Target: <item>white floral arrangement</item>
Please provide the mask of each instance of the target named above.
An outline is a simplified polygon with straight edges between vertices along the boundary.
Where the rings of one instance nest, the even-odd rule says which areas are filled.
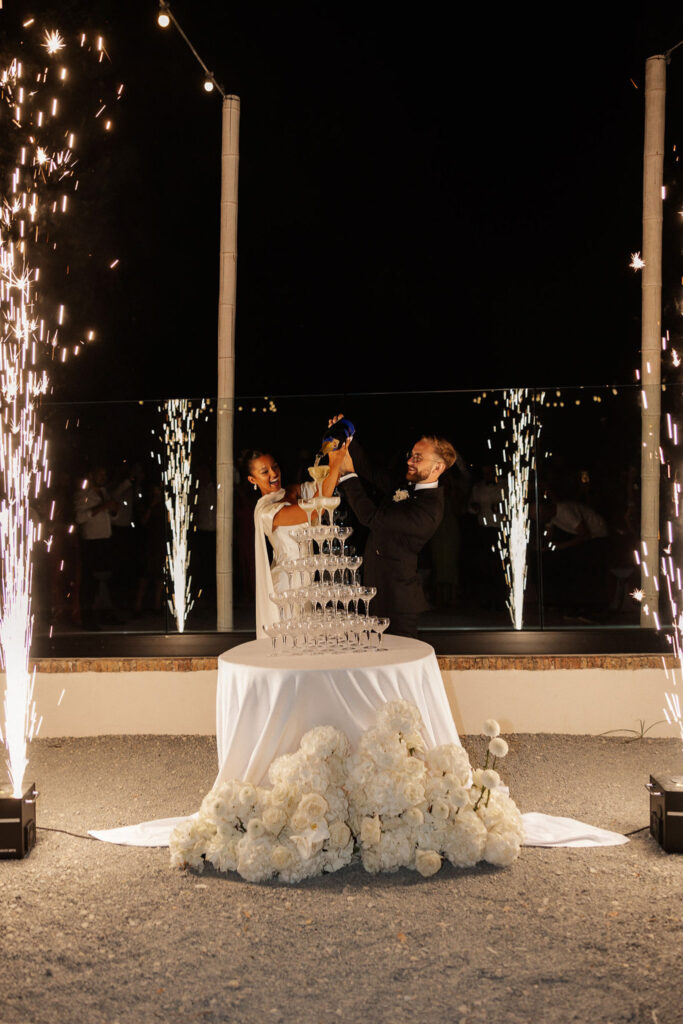
[[[403,501],[409,498],[409,491],[405,489],[398,489],[393,496],[393,501],[398,502]]]
[[[206,796],[197,815],[178,826],[170,838],[171,865],[202,870],[207,861],[220,871],[236,871],[248,881],[258,882],[276,878],[291,883],[348,865],[357,849],[364,867],[371,873],[395,871],[404,866],[427,877],[438,871],[445,857],[457,867],[470,867],[482,860],[505,867],[518,857],[523,836],[522,816],[502,785],[494,764],[509,751],[496,722],[488,720],[483,731],[490,739],[484,769],[472,770],[466,750],[454,743],[425,751],[422,738],[423,724],[417,707],[403,700],[386,704],[377,711],[375,726],[364,733],[353,755],[346,735],[329,725],[306,732],[296,753],[277,758],[269,769],[270,790],[234,780],[221,784]]]

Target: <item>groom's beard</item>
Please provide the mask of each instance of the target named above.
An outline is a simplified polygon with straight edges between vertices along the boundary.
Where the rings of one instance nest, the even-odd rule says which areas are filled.
[[[428,468],[421,469],[419,465],[415,466],[409,466],[406,473],[406,480],[412,483],[418,483],[422,482],[428,478],[432,470],[431,463]]]

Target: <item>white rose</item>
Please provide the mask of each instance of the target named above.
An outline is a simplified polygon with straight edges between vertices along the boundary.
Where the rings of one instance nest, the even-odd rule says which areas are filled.
[[[437,777],[432,777],[428,778],[425,788],[425,795],[428,800],[432,800],[437,798],[445,796],[448,790],[448,785],[444,777],[441,776]]]
[[[500,734],[500,727],[497,721],[493,719],[489,719],[484,723],[483,732],[484,735],[491,738],[496,737]]]
[[[420,802],[424,796],[424,790],[420,783],[415,781],[411,781],[404,784],[403,789],[405,800],[410,804],[415,804]]]
[[[420,850],[416,850],[415,861],[415,865],[418,872],[424,877],[428,877],[439,871],[442,862],[442,858],[438,852],[431,850]]]
[[[393,733],[397,732],[407,735],[415,733],[419,735],[420,731],[424,726],[418,709],[413,703],[404,700],[388,701],[378,709],[376,716],[376,721],[379,729]]]
[[[403,768],[405,773],[414,776],[422,776],[425,771],[425,766],[423,761],[416,757],[411,756],[406,759]]]
[[[520,839],[514,832],[505,832],[501,833],[494,831],[488,833],[484,853],[484,859],[491,864],[502,867],[509,866],[520,855]]]
[[[483,855],[487,837],[487,830],[477,815],[469,809],[465,809],[454,819],[451,827],[446,829],[442,843],[442,850],[446,857],[457,867],[470,867],[479,862]]]
[[[469,795],[467,790],[461,787],[450,790],[448,799],[452,807],[460,809],[467,806],[469,801]]]
[[[271,865],[279,872],[293,865],[297,857],[293,849],[281,844],[277,844],[272,850],[271,855]]]
[[[237,846],[237,872],[248,881],[259,882],[270,879],[273,875],[274,871],[271,859],[273,846],[271,837],[265,837],[253,838],[248,832],[239,842]],[[251,825],[258,819],[252,819]]]
[[[403,866],[410,866],[414,863],[415,847],[412,834],[412,830],[404,827],[399,825],[388,832],[382,832],[379,845],[380,863],[381,871],[394,871]]]
[[[253,818],[248,822],[247,829],[247,835],[252,839],[258,839],[265,835],[266,829],[262,820],[258,818]]]
[[[318,793],[308,793],[302,797],[297,808],[296,814],[304,816],[306,824],[324,818],[328,810],[328,805],[326,800]]]
[[[492,738],[489,744],[489,750],[492,755],[497,758],[502,758],[506,756],[509,750],[507,742],[501,737]]]
[[[256,799],[256,788],[250,784],[245,784],[241,789],[239,795],[239,801],[243,804],[253,804]]]
[[[381,825],[379,817],[376,816],[372,817],[367,817],[363,818],[361,824],[360,837],[361,843],[369,845],[374,845],[379,843],[381,835]]]
[[[277,834],[283,829],[287,822],[287,815],[283,807],[271,805],[263,810],[262,820],[264,825],[268,831]]]
[[[219,833],[207,846],[206,851],[206,859],[218,870],[223,872],[228,871],[236,871],[238,859],[237,854],[237,846],[242,834],[234,834],[232,838],[228,840],[227,838]]]
[[[438,798],[432,803],[431,812],[432,816],[438,820],[444,820],[448,818],[450,810],[448,803],[443,798]]]
[[[308,731],[301,739],[300,748],[302,752],[308,756],[324,759],[336,754],[343,757],[347,755],[349,750],[349,742],[344,733],[332,726],[320,726]]]
[[[447,744],[428,751],[425,756],[428,769],[439,774],[454,774],[462,784],[466,783],[470,776],[471,768],[468,755],[463,747],[453,744]]]
[[[329,845],[336,848],[343,848],[347,846],[351,838],[351,833],[347,824],[342,821],[335,821],[329,827],[330,838]]]
[[[287,814],[291,813],[297,805],[299,799],[297,792],[287,785],[281,783],[274,786],[270,793],[271,806],[281,807]]]
[[[195,819],[191,818],[187,821],[180,823],[172,832],[169,843],[172,866],[184,868],[188,865],[200,871],[204,869],[204,862],[202,856],[206,844]]]

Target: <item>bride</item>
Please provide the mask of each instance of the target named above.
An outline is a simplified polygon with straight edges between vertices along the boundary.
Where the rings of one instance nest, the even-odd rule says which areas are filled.
[[[248,480],[261,495],[254,510],[255,538],[256,600],[256,636],[261,639],[264,627],[279,620],[279,613],[276,604],[270,600],[270,594],[283,592],[288,587],[288,577],[282,566],[284,561],[299,558],[299,547],[292,535],[301,525],[307,523],[307,515],[300,503],[309,500],[315,495],[316,485],[313,480],[283,488],[280,468],[272,454],[253,450],[246,453],[242,460],[243,471]],[[338,480],[343,459],[335,458],[322,485],[322,496],[332,496]],[[273,549],[273,561],[269,562],[266,537]]]

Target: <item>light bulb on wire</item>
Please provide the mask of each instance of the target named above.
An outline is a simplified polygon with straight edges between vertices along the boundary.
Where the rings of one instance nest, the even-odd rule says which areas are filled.
[[[157,19],[159,26],[166,29],[169,25],[171,20],[165,4],[164,2],[160,2],[160,10]]]
[[[212,92],[214,88],[214,81],[211,76],[207,76],[204,80],[203,85],[204,90],[208,93]]]

